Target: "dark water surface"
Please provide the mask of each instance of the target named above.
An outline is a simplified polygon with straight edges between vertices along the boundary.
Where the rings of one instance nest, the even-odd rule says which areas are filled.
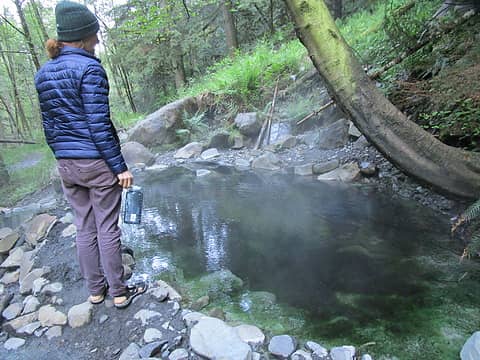
[[[174,167],[154,175],[144,175],[140,181],[145,197],[144,222],[139,228],[126,227],[127,244],[135,248],[139,270],[152,276],[181,267],[186,280],[206,273],[227,268],[243,280],[250,291],[267,291],[275,294],[278,302],[306,311],[309,319],[305,325],[321,336],[326,326],[316,326],[328,322],[328,331],[348,331],[353,326],[365,326],[380,319],[401,329],[416,329],[415,319],[409,319],[408,312],[431,301],[431,286],[447,275],[438,270],[444,259],[456,258],[457,246],[449,240],[449,218],[438,216],[428,209],[407,201],[395,200],[379,194],[372,188],[365,188],[316,181],[315,179],[268,173],[238,172],[228,168],[217,168],[205,177],[196,177],[195,171]]]

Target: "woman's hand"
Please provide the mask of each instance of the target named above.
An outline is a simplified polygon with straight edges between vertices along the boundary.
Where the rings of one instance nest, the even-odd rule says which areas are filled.
[[[121,173],[117,175],[117,177],[119,181],[119,185],[123,187],[123,188],[127,188],[133,185],[133,175],[128,170],[126,171]]]

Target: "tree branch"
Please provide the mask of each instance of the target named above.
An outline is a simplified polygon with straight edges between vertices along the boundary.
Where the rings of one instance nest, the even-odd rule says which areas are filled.
[[[8,19],[4,16],[5,15],[0,14],[0,18],[3,20],[15,30],[20,33],[23,37],[25,37],[25,33],[18,28]]]

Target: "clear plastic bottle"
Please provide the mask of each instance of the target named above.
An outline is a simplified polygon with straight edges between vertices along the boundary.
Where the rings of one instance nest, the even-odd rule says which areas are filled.
[[[123,210],[123,222],[127,224],[140,224],[141,222],[143,202],[143,192],[139,186],[133,186],[128,188],[125,194]]]

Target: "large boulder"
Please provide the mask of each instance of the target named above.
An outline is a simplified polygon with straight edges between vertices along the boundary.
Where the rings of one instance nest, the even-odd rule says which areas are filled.
[[[349,136],[348,132],[349,128],[349,123],[346,119],[341,119],[336,122],[324,128],[320,129],[319,133],[318,142],[318,147],[321,149],[332,149],[344,146],[348,141]]]
[[[258,135],[262,125],[257,113],[253,112],[251,113],[238,113],[234,121],[235,126],[236,126],[241,134],[249,137],[253,137]]]
[[[128,140],[138,142],[148,147],[156,146],[164,144],[170,144],[176,141],[176,137],[175,130],[182,126],[184,114],[195,114],[199,108],[199,104],[197,99],[193,97],[189,97],[167,104],[155,112],[149,115],[143,120],[137,123],[128,133]]]
[[[143,145],[139,143],[134,141],[123,143],[122,148],[122,153],[125,160],[128,166],[132,167],[136,164],[142,163],[148,165],[146,166],[153,164],[155,160],[154,155]]]
[[[222,297],[225,295],[230,295],[238,292],[242,289],[243,285],[243,281],[229,270],[225,269],[223,270],[217,271],[204,276],[200,279],[199,283],[202,288],[204,288],[211,299],[217,299]]]

